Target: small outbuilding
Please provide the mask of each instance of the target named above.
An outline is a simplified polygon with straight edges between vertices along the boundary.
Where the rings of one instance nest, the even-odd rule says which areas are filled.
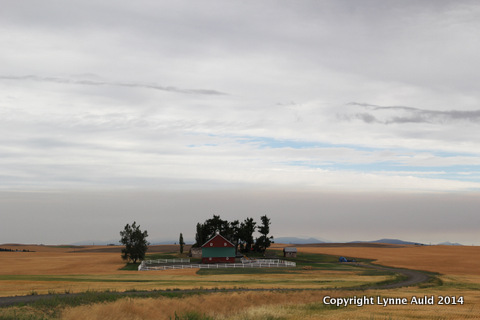
[[[201,246],[202,252],[202,263],[235,263],[235,246],[228,240],[220,234],[217,234]]]
[[[201,258],[202,256],[202,248],[197,248],[192,247],[190,250],[190,252],[189,256],[193,258]]]
[[[297,256],[297,248],[293,247],[285,247],[283,250],[283,256],[285,257],[296,258]]]

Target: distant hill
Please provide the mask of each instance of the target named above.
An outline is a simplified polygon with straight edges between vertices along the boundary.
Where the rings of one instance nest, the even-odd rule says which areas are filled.
[[[443,242],[438,244],[439,245],[446,245],[459,246],[463,246],[462,244],[458,243],[452,243],[448,241],[447,242]]]
[[[326,243],[327,241],[320,240],[315,238],[307,238],[289,237],[277,237],[279,238],[274,238],[275,243],[294,244],[302,244],[321,243]]]
[[[77,246],[90,245],[98,245],[102,246],[109,245],[118,245],[120,244],[118,240],[112,240],[108,241],[102,240],[83,240],[85,241],[80,241],[72,243],[69,243],[69,245]]]
[[[361,243],[365,242],[376,243],[398,244],[399,245],[422,245],[424,244],[413,242],[405,241],[397,239],[379,239],[381,240],[369,241],[354,241],[350,243]]]

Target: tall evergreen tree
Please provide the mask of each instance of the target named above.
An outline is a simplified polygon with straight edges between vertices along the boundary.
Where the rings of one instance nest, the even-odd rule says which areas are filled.
[[[240,223],[238,220],[234,220],[234,221],[229,223],[229,228],[228,233],[226,237],[231,241],[235,248],[235,252],[237,255],[238,251],[238,247],[240,239]]]
[[[200,247],[208,240],[207,237],[205,228],[204,224],[198,223],[197,223],[196,227],[195,242],[194,247]]]
[[[262,224],[258,227],[258,231],[260,234],[260,238],[259,236],[256,240],[255,247],[255,251],[265,254],[266,249],[273,243],[273,236],[269,236],[270,228],[270,219],[265,215],[261,217]]]
[[[183,252],[185,243],[184,242],[183,235],[181,232],[179,238],[180,251],[181,255]]]
[[[252,219],[254,218],[246,218],[241,224],[239,233],[241,245],[240,243],[240,250],[244,253],[248,253],[251,251],[254,244],[254,240],[253,233],[255,232],[256,226],[256,222]]]

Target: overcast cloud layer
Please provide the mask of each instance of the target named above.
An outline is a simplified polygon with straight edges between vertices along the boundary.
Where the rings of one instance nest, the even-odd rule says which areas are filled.
[[[366,191],[370,200],[390,194],[426,195],[416,208],[432,194],[476,195],[480,189],[480,93],[477,88],[480,76],[478,31],[480,27],[480,4],[476,1],[249,1],[41,1],[8,1],[3,1],[0,16],[0,188],[0,204],[8,215],[29,201],[27,195],[43,195],[47,199],[60,191],[71,198],[79,192],[163,192],[188,195],[221,192],[268,192],[271,207],[284,192],[295,190],[315,199],[329,193],[342,194],[337,203]],[[467,218],[454,233],[473,243],[472,222],[477,231],[480,223]],[[373,210],[369,219],[400,214],[402,203],[397,201],[393,210]],[[299,205],[295,210],[301,225],[311,222],[313,212]],[[0,242],[7,242],[22,228],[1,228]],[[364,217],[365,212],[331,210],[333,216]],[[418,211],[424,222],[435,219],[435,209]],[[293,212],[279,209],[271,216],[280,222]],[[387,236],[364,228],[363,239]],[[67,233],[65,242],[82,240]],[[87,220],[90,212],[74,212]],[[312,232],[305,235],[322,237],[322,231]],[[134,214],[124,219],[120,225],[136,218]],[[302,234],[301,226],[289,233]],[[444,224],[454,222],[453,214]],[[173,228],[172,237],[181,232]]]

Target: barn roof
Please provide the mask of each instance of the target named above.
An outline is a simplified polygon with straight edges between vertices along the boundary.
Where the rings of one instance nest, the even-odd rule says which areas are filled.
[[[217,234],[214,236],[202,245],[202,249],[205,246],[217,237],[220,237],[229,244],[233,247],[234,247],[234,244],[232,243],[227,239],[221,235],[219,234]]]
[[[297,248],[295,247],[286,247],[282,250],[284,250],[284,252],[290,252],[295,253],[297,252]]]

